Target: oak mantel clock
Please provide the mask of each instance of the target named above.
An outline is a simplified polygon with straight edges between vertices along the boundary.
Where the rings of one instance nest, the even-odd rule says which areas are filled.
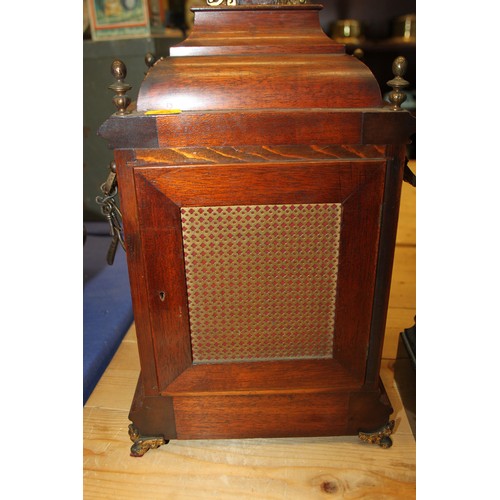
[[[233,1],[234,6],[213,0],[214,5],[195,9],[195,22],[191,35],[148,69],[135,104],[127,97],[126,68],[119,60],[112,65],[116,111],[99,129],[113,150],[132,294],[141,372],[129,415],[134,457],[173,439],[356,435],[389,447],[391,405],[378,377],[388,301],[406,147],[414,128],[414,118],[402,108],[405,60],[395,60],[390,103],[383,102],[377,82],[367,67],[324,34],[319,23],[320,6],[298,1]]]

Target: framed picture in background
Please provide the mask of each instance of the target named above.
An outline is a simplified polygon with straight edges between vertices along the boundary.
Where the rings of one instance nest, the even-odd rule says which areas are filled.
[[[139,37],[162,33],[165,29],[165,6],[168,0],[87,0],[92,39],[96,40],[126,38]]]

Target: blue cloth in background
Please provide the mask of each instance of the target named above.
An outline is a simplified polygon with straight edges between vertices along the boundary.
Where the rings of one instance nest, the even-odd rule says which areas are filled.
[[[111,240],[109,232],[109,226],[107,222],[87,222],[84,224],[87,233],[83,250],[83,404],[85,404],[108,365],[133,321],[133,315],[126,255],[121,246],[118,247],[114,263],[110,267],[105,260]]]

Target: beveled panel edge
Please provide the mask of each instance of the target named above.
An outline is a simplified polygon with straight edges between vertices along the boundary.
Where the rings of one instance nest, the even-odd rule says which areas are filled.
[[[379,242],[379,216],[383,200],[384,183],[387,160],[373,161],[372,168],[363,170],[357,169],[352,170],[353,181],[357,187],[343,200],[343,223],[340,253],[341,259],[349,259],[350,266],[340,265],[338,279],[339,285],[336,302],[336,341],[334,345],[334,358],[349,369],[350,373],[362,383],[365,379],[366,365],[371,332],[371,323]],[[363,231],[352,229],[364,227]],[[363,294],[359,294],[359,289],[363,289]]]
[[[352,175],[352,161],[338,161],[331,164],[324,162],[305,162],[291,163],[281,162],[248,164],[243,163],[228,165],[153,166],[142,169],[136,167],[135,172],[140,171],[146,180],[160,192],[164,193],[175,205],[195,207],[209,204],[213,206],[242,205],[255,205],[268,203],[279,204],[289,203],[290,197],[296,195],[295,203],[343,203],[357,188],[357,178]],[[360,160],[358,165],[375,166],[385,160]],[[338,182],[339,176],[345,176],[344,182]]]
[[[143,175],[145,171],[140,172],[134,171],[134,175],[137,193],[137,208],[140,225],[141,251],[144,258],[143,269],[143,287],[148,295],[147,312],[150,322],[150,336],[154,349],[150,356],[155,360],[154,364],[160,390],[192,364],[192,360],[189,336],[188,311],[183,270],[182,241],[180,235],[176,235],[175,229],[180,223],[180,215],[177,205]],[[160,247],[164,250],[160,253],[150,249]],[[171,262],[169,266],[162,265],[163,261]]]
[[[164,396],[194,396],[233,395],[322,393],[337,390],[349,391],[359,389],[360,385],[340,363],[333,359],[308,359],[306,360],[294,360],[218,363],[206,363],[194,364],[182,373],[160,393]]]

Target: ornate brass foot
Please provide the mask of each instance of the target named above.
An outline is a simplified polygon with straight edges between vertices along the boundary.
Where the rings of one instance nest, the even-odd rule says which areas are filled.
[[[169,441],[160,436],[141,436],[138,430],[134,424],[130,424],[128,428],[129,435],[134,444],[132,445],[130,455],[134,457],[142,457],[149,449],[153,449],[157,448],[162,445],[167,444]]]
[[[373,444],[377,444],[383,448],[390,448],[392,445],[392,440],[390,437],[394,429],[395,421],[391,419],[384,427],[377,431],[371,433],[359,432],[358,437],[363,441]]]

